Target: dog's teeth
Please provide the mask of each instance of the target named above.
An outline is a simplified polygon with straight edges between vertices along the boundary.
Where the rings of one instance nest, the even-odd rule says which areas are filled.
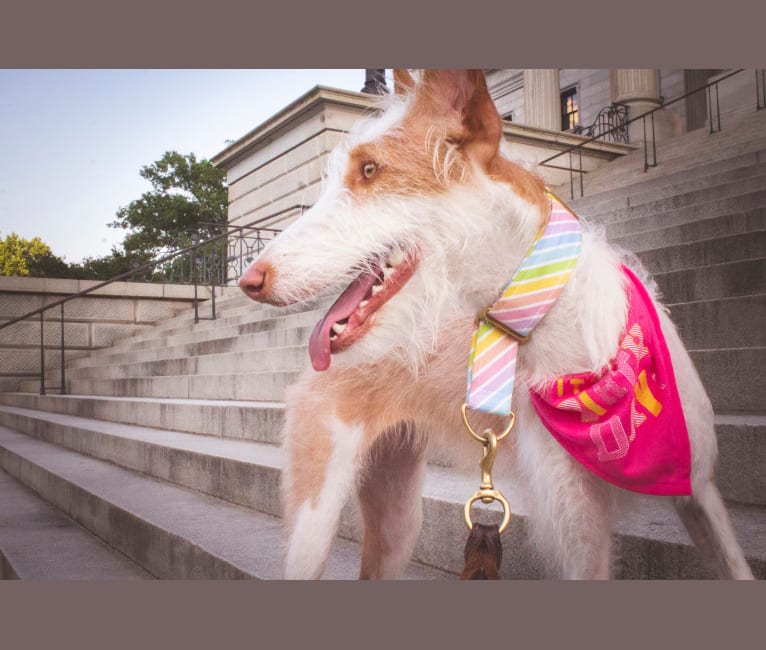
[[[343,333],[343,332],[346,328],[346,324],[336,323],[334,323],[332,327],[332,331],[339,335]]]
[[[394,271],[394,268],[390,267],[387,267],[383,269],[383,274],[385,279],[388,279]]]
[[[362,308],[366,307],[369,302],[368,300],[363,300],[359,303],[359,307]]]
[[[373,285],[371,290],[373,295],[377,294],[382,288],[382,285],[378,284],[374,284],[376,285]]]
[[[397,250],[392,253],[388,261],[388,264],[393,267],[396,267],[404,261],[404,257],[402,252]]]

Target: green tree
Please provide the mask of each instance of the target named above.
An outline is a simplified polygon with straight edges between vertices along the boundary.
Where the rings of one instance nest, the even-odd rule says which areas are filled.
[[[90,257],[86,258],[79,264],[71,264],[68,271],[70,277],[80,279],[103,280],[110,279],[136,268],[148,261],[150,256],[138,253],[128,254],[114,246],[109,254],[99,258]],[[145,276],[140,279],[147,279]]]
[[[225,173],[206,160],[198,160],[194,154],[182,155],[175,151],[168,151],[158,160],[140,170],[140,175],[151,183],[152,190],[118,211],[116,220],[108,225],[127,231],[121,247],[113,247],[110,254],[97,258],[86,258],[82,262],[69,264],[52,253],[50,248],[38,237],[26,241],[13,232],[4,240],[0,237],[0,275],[30,275],[34,276],[105,280],[134,269],[175,249],[187,247],[199,241],[221,233],[220,225],[227,223],[227,189],[224,182]],[[142,273],[141,279],[148,279],[152,276],[182,281],[191,277],[192,256],[170,262],[153,272]]]
[[[4,239],[0,236],[0,275],[9,276],[58,277],[69,277],[69,267],[61,258],[53,254],[49,246],[43,242],[40,237],[35,237],[29,240],[22,238],[16,233],[11,233]]]
[[[227,220],[227,189],[224,182],[225,173],[206,160],[198,160],[194,154],[182,155],[175,151],[168,151],[159,160],[142,168],[139,174],[151,183],[153,189],[119,210],[115,221],[110,226],[128,230],[123,242],[124,254],[129,257],[136,255],[151,257],[173,248],[188,246],[196,240],[221,233],[220,229],[207,224],[225,224]]]

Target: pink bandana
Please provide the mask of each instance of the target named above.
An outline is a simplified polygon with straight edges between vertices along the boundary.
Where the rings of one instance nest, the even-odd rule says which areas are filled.
[[[690,474],[690,452],[688,434],[669,354],[653,304],[642,284],[629,269],[623,267],[627,280],[629,310],[626,331],[611,367],[601,375],[582,373],[563,376],[541,391],[530,390],[531,399],[538,416],[552,435],[582,465],[600,477],[622,488],[641,493],[659,495],[691,495]]]

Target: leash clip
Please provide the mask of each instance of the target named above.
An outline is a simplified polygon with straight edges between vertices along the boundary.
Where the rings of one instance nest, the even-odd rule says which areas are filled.
[[[487,428],[481,436],[477,434],[469,424],[466,411],[467,403],[462,406],[463,421],[471,436],[481,442],[484,448],[483,456],[480,462],[481,476],[480,487],[466,503],[464,509],[464,519],[469,531],[473,528],[470,511],[472,504],[480,499],[485,505],[497,500],[503,508],[503,517],[499,527],[499,533],[503,532],[509,524],[511,511],[509,502],[501,492],[494,488],[492,477],[492,469],[497,453],[497,442],[509,434],[515,423],[515,414],[511,412],[510,424],[506,428],[499,436],[491,429]]]

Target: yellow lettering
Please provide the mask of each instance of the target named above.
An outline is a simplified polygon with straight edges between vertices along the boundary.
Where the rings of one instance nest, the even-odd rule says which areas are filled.
[[[579,393],[579,398],[586,407],[593,412],[600,416],[606,413],[605,409],[595,402],[589,395],[586,390]]]
[[[642,370],[638,377],[638,381],[634,386],[634,393],[637,401],[649,411],[653,416],[657,417],[662,409],[662,404],[655,398],[647,384],[646,370]]]

